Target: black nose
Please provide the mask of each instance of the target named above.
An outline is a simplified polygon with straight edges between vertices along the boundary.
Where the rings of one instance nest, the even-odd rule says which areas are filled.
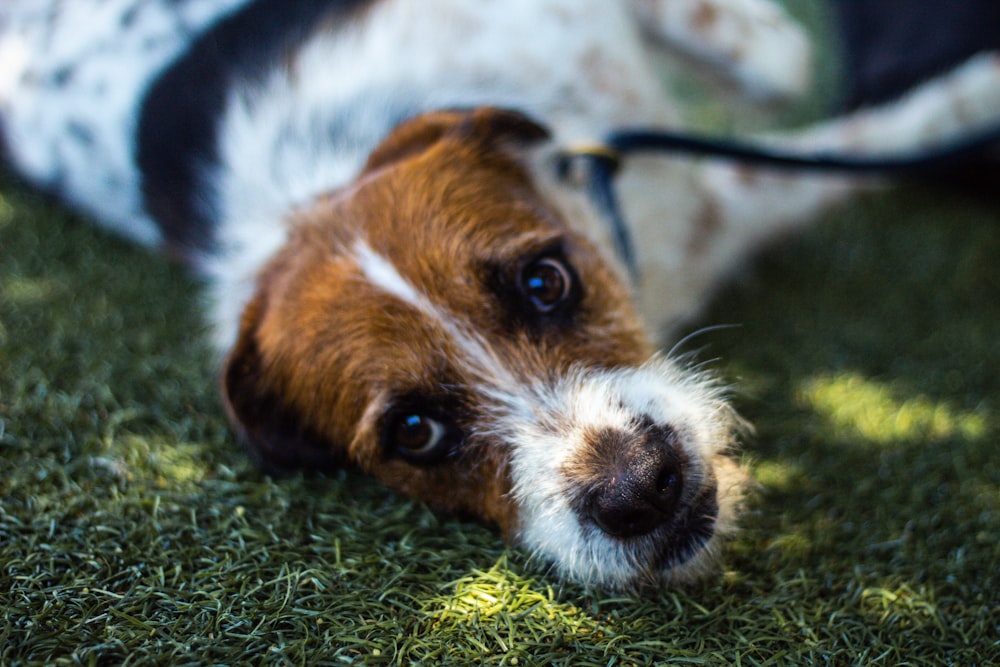
[[[622,538],[637,537],[651,532],[674,517],[683,489],[683,459],[671,442],[658,438],[653,441],[644,442],[619,458],[600,484],[587,496],[586,509],[590,517],[601,530],[612,536]]]

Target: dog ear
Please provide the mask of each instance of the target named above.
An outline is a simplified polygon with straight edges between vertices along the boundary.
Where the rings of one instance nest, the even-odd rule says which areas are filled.
[[[483,107],[471,110],[439,111],[425,113],[406,121],[394,129],[380,145],[371,153],[365,167],[365,171],[370,171],[421,153],[445,137],[453,137],[494,149],[506,145],[529,145],[550,138],[550,132],[545,128],[522,113],[491,107]]]
[[[227,414],[237,433],[258,465],[268,473],[281,473],[296,469],[326,471],[342,466],[345,462],[324,439],[309,430],[299,416],[282,401],[280,393],[267,374],[265,364],[256,340],[256,334],[264,306],[265,298],[259,294],[246,308],[242,317],[238,341],[225,360],[221,380],[222,394]]]

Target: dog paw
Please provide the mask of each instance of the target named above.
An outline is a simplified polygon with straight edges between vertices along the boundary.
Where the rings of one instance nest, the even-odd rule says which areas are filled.
[[[910,137],[914,143],[925,144],[980,130],[1000,122],[1000,53],[984,53],[975,56],[951,70],[929,80],[914,89],[895,103],[886,107],[884,120],[890,121],[889,133]]]
[[[961,127],[974,128],[984,124],[1000,122],[1000,52],[985,52],[973,57],[942,78],[942,91],[950,101],[955,123]]]
[[[810,40],[804,29],[785,14],[779,6],[768,0],[636,0],[634,6],[644,30],[654,38],[710,66],[722,76],[736,82],[748,96],[762,101],[803,95],[811,83],[812,63]]]

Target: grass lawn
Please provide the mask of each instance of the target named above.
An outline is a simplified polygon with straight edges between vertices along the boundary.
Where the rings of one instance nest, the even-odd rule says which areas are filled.
[[[758,483],[741,536],[728,546],[721,575],[693,588],[629,599],[564,584],[487,529],[436,515],[358,475],[269,479],[254,469],[229,433],[216,394],[215,373],[197,313],[197,287],[179,268],[92,228],[6,179],[0,190],[0,664],[386,664],[393,663],[630,665],[635,664],[994,664],[1000,655],[1000,205],[916,184],[867,198],[765,253],[742,280],[721,293],[701,324],[738,323],[742,326],[705,335],[695,343],[734,386],[738,407],[757,427],[745,450]]]

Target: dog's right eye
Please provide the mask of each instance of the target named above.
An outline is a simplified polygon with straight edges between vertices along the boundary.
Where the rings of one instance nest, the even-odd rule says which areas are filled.
[[[456,436],[454,428],[444,421],[415,411],[399,410],[391,415],[384,433],[388,447],[405,459],[417,463],[428,463],[436,461],[448,454],[455,444]]]
[[[545,257],[535,261],[525,268],[521,276],[521,288],[523,292],[537,311],[541,313],[548,313],[556,309],[568,299],[572,292],[573,284],[572,275],[564,263],[555,258]]]
[[[484,268],[485,286],[495,297],[502,308],[498,313],[498,323],[506,328],[527,331],[534,335],[541,335],[572,322],[584,295],[582,283],[560,244],[556,243],[540,252],[536,251],[520,259],[487,264]]]

